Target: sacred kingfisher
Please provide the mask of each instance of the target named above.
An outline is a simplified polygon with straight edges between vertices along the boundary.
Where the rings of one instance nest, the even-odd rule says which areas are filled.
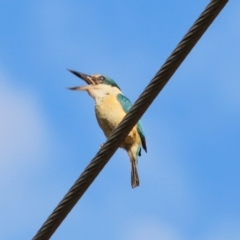
[[[67,89],[74,90],[82,90],[87,91],[90,96],[95,100],[95,111],[97,120],[99,125],[103,131],[106,137],[109,138],[111,134],[121,121],[132,106],[131,102],[127,97],[123,95],[120,88],[113,79],[107,77],[100,74],[91,75],[87,75],[73,70],[68,70],[72,73],[86,82],[88,85],[84,86],[70,87]],[[131,182],[132,188],[139,186],[139,179],[137,169],[137,162],[138,156],[141,156],[141,145],[147,153],[146,141],[142,125],[140,121],[138,122],[127,136],[125,140],[121,143],[120,147],[126,150],[129,156],[131,164]]]

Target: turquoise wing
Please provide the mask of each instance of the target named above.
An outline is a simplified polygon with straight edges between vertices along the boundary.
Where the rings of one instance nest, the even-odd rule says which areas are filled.
[[[126,113],[131,109],[132,105],[131,101],[128,98],[121,94],[119,94],[118,93],[117,98],[119,101],[123,109]],[[139,133],[141,140],[143,149],[147,152],[146,141],[146,139],[144,133],[142,124],[140,120],[139,120],[137,124],[138,133]],[[141,156],[141,151],[139,151],[139,156]]]

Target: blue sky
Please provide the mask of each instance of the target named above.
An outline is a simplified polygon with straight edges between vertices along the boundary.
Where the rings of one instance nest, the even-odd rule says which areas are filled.
[[[66,87],[84,84],[67,71],[66,67],[89,74],[101,73],[114,79],[121,87],[125,95],[134,102],[205,7],[209,1],[155,1],[78,1],[72,0],[12,1],[0,0],[0,7],[0,159],[0,194],[1,198],[0,213],[0,239],[31,239],[99,149],[105,138],[96,121],[94,113],[94,102],[86,93],[67,91]],[[240,57],[240,14],[240,1],[230,1],[222,12],[195,47],[164,89],[142,118],[147,139],[148,153],[143,153],[138,166],[141,184],[139,188],[133,190],[130,185],[130,170],[128,156],[122,149],[118,150],[108,164],[52,237],[57,240],[72,239],[161,240],[240,240],[240,93]]]

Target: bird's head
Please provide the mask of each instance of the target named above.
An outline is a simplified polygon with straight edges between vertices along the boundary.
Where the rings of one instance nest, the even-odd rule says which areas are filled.
[[[88,84],[84,86],[69,87],[68,89],[73,90],[83,90],[88,91],[89,94],[94,98],[98,97],[99,95],[116,94],[120,93],[121,91],[120,87],[118,86],[114,80],[108,77],[104,76],[100,74],[88,75],[72,70],[68,69],[69,71],[86,82]]]

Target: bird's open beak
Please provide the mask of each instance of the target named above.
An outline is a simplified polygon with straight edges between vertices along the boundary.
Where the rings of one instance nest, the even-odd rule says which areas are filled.
[[[89,75],[84,74],[70,69],[68,69],[69,71],[78,77],[85,81],[88,85],[84,86],[68,87],[69,90],[81,90],[79,91],[84,90],[82,91],[86,90],[85,91],[91,88],[91,86],[96,84],[91,76]]]

